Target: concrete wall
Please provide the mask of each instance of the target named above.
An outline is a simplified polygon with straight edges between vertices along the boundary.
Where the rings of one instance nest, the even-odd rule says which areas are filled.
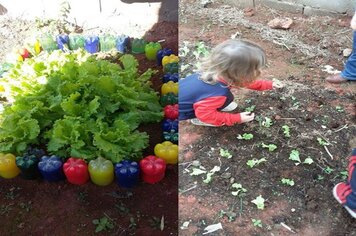
[[[248,7],[255,6],[261,4],[275,9],[280,10],[296,13],[301,13],[307,15],[322,15],[345,14],[351,15],[355,12],[356,0],[221,0],[228,4],[231,4],[240,7]]]

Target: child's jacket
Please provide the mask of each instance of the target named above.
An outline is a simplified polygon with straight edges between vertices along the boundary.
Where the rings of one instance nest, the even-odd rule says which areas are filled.
[[[233,114],[219,111],[228,105],[233,101],[234,97],[230,90],[230,88],[226,82],[222,80],[215,84],[209,84],[199,79],[201,75],[197,74],[193,74],[179,81],[179,120],[183,120],[197,118],[203,122],[218,126],[226,125],[230,126],[241,122],[241,118],[239,113]],[[246,87],[254,90],[267,90],[272,89],[272,81],[259,80]]]

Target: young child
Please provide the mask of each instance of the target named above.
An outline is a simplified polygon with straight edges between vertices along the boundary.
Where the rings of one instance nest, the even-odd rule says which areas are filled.
[[[179,120],[184,120],[191,119],[191,122],[196,125],[213,126],[221,126],[225,125],[230,126],[247,122],[254,120],[254,113],[244,112],[233,114],[225,112],[234,110],[238,105],[233,101],[234,97],[229,89],[243,87],[255,90],[269,90],[275,87],[281,87],[281,84],[270,81],[262,80],[255,80],[259,77],[261,68],[266,64],[265,54],[262,48],[255,44],[247,41],[230,39],[216,46],[208,57],[202,63],[200,73],[193,74],[179,81]]]
[[[337,201],[344,206],[344,207],[353,218],[356,218],[356,148],[354,148],[351,154],[351,156],[349,160],[348,171],[348,178],[346,183],[339,183],[335,186],[333,190],[333,194]]]

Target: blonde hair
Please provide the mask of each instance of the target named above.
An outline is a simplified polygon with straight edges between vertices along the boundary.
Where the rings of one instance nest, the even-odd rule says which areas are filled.
[[[220,76],[227,81],[235,85],[239,85],[251,82],[257,78],[262,67],[265,66],[266,60],[264,50],[259,46],[249,41],[230,39],[218,45],[211,51],[210,55],[203,60],[200,67],[201,79],[205,82],[211,84],[216,84]]]

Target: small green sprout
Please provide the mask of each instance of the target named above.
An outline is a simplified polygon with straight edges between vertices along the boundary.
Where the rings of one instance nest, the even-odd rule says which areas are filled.
[[[250,106],[246,108],[245,107],[245,112],[253,112],[256,106],[254,105],[252,105]]]
[[[322,170],[327,174],[330,174],[335,170],[333,169],[328,166]]]
[[[193,168],[191,173],[189,174],[192,176],[197,176],[203,174],[204,174],[208,171],[204,170],[203,170],[199,168]]]
[[[247,192],[247,189],[243,188],[241,184],[237,183],[233,183],[231,187],[231,188],[236,190],[237,191],[233,191],[230,193],[234,196],[237,196],[242,197],[245,192]]]
[[[253,139],[254,135],[253,137],[253,134],[248,133],[244,133],[241,137],[240,133],[237,137],[237,139],[241,140],[241,139],[245,140],[249,140]]]
[[[307,157],[303,162],[305,164],[312,164],[314,162],[312,158],[311,157]]]
[[[272,152],[277,149],[277,146],[275,144],[271,144],[265,145],[267,144],[262,143],[262,148],[266,148],[271,152]]]
[[[220,148],[220,156],[223,157],[227,158],[228,159],[232,158],[232,156],[228,150],[226,149],[227,150]]]
[[[263,210],[265,206],[264,204],[265,200],[260,194],[257,198],[256,196],[256,199],[252,200],[251,202],[255,204],[259,210],[260,209]]]
[[[248,160],[246,164],[251,168],[252,168],[257,165],[258,165],[263,162],[264,162],[268,161],[264,158],[260,158],[262,159],[252,159]]]
[[[209,171],[209,173],[207,173],[206,179],[203,180],[203,182],[207,184],[211,182],[212,178],[212,177],[215,173],[216,172],[220,171],[220,167],[218,166],[214,166],[212,170]]]
[[[301,161],[299,155],[299,151],[297,150],[292,150],[289,156],[289,159],[294,161],[297,162],[299,162],[295,164],[297,165],[301,163]]]
[[[326,146],[330,145],[330,143],[321,138],[317,138],[318,143],[322,146]]]
[[[283,132],[285,137],[290,137],[290,129],[288,125],[284,125],[282,126]]]
[[[348,177],[348,171],[342,171],[341,170],[340,175],[342,179],[342,180],[346,180]]]
[[[263,227],[262,222],[260,219],[251,219],[254,227],[258,227],[262,228]]]
[[[273,123],[271,118],[265,117],[263,121],[261,122],[262,126],[266,127],[267,128],[271,127],[273,124]]]
[[[283,178],[281,180],[282,184],[291,186],[295,186],[293,185],[295,184],[293,179]]]
[[[335,107],[337,112],[344,112],[344,108],[340,106],[337,106]]]
[[[103,217],[99,219],[95,219],[91,222],[95,225],[96,225],[95,233],[102,232],[100,231],[106,230],[104,231],[109,230],[114,228],[114,224],[110,218],[106,217]]]

